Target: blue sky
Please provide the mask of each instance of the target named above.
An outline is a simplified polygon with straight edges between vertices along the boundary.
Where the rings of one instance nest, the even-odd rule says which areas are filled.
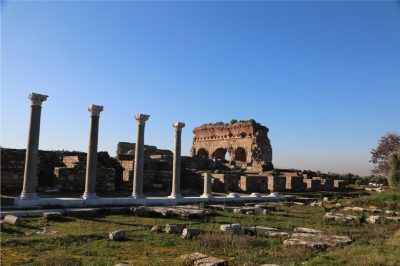
[[[98,1],[29,1],[7,1],[2,3],[1,20],[1,147],[26,148],[29,111],[28,93],[35,92],[49,95],[48,100],[43,104],[40,149],[87,150],[89,122],[88,104],[105,105],[100,122],[99,150],[107,150],[114,156],[117,142],[122,141],[134,142],[136,137],[136,123],[132,116],[139,112],[151,115],[146,127],[145,143],[169,149],[173,146],[173,121],[182,121],[186,123],[183,133],[183,154],[189,155],[193,134],[191,129],[204,123],[252,118],[270,128],[274,166],[346,173],[352,172],[364,175],[370,173],[370,150],[377,145],[379,138],[387,132],[400,132],[400,5],[398,1],[372,2],[289,1],[285,2],[265,1],[174,2]]]

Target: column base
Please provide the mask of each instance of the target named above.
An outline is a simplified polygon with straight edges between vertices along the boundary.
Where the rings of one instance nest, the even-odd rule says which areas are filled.
[[[135,199],[143,199],[144,197],[144,195],[142,194],[136,194],[134,193],[130,196],[133,197]]]
[[[32,192],[28,193],[26,192],[22,192],[19,198],[18,196],[19,201],[20,200],[36,200],[40,199],[37,194],[36,192]]]
[[[173,199],[178,199],[182,198],[182,195],[180,194],[173,194],[175,195],[171,194],[171,195],[167,197]]]
[[[251,197],[261,197],[261,194],[259,193],[252,193],[248,196]]]
[[[85,192],[82,196],[81,198],[86,200],[97,199],[98,197],[96,193],[91,193]]]
[[[240,198],[240,195],[237,193],[229,193],[227,196],[227,197],[232,198]]]
[[[204,198],[206,198],[211,199],[215,197],[210,193],[204,193],[199,197]]]

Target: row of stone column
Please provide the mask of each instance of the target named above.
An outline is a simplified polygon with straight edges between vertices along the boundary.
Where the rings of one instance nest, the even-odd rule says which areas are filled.
[[[37,166],[40,126],[41,108],[42,102],[46,100],[49,96],[33,93],[28,96],[31,101],[31,110],[29,131],[24,174],[23,189],[19,199],[24,200],[38,199],[36,192],[37,182]],[[99,122],[100,114],[103,110],[103,106],[92,105],[87,108],[90,113],[90,121],[89,140],[85,184],[85,190],[82,198],[88,200],[97,198],[96,191],[96,177],[97,157]],[[137,134],[135,155],[133,188],[132,197],[139,198],[143,198],[143,175],[144,153],[144,137],[145,123],[150,116],[143,114],[136,114],[135,118],[138,123],[137,128]],[[182,128],[186,125],[181,122],[177,122],[172,124],[175,129],[175,139],[173,163],[172,192],[169,198],[181,198],[180,189],[181,155],[181,138]]]

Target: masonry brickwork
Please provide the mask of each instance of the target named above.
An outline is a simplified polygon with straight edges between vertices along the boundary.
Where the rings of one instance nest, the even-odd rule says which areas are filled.
[[[268,134],[269,129],[253,120],[234,122],[227,124],[221,122],[213,124],[205,124],[193,130],[194,135],[192,147],[192,156],[198,156],[221,161],[225,160],[225,157],[228,152],[231,161],[241,165],[246,168],[252,168],[259,171],[273,169],[272,160],[272,149]]]

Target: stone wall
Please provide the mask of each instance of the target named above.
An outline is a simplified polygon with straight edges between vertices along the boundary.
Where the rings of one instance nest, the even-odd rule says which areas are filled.
[[[86,166],[87,158],[86,154],[80,154],[78,155],[63,156],[63,162],[65,166],[61,167],[55,167],[54,172],[57,182],[57,188],[61,191],[78,191],[76,192],[84,191],[85,186]],[[116,168],[107,168],[102,162],[106,159],[103,153],[101,153],[98,159],[97,167],[96,172],[96,192],[111,192],[115,191]],[[109,156],[107,158],[111,160]]]
[[[10,149],[6,149],[2,148],[1,151],[1,192],[14,191],[18,190],[22,190],[23,179],[24,175],[25,155],[25,150]]]
[[[286,191],[286,177],[281,175],[269,175],[267,176],[268,180],[268,190],[271,192],[282,192]]]
[[[262,170],[272,169],[272,150],[268,134],[269,129],[252,120],[245,121],[241,121],[230,124],[219,123],[211,124],[206,124],[196,128],[193,130],[194,136],[192,148],[192,156],[196,155],[202,157],[224,161],[226,153],[228,153],[232,161],[240,162],[245,166],[263,166],[259,168]]]
[[[254,175],[242,175],[240,178],[240,189],[246,192],[254,192],[265,193],[269,192],[268,187],[267,177],[266,176]]]
[[[210,173],[212,180],[213,180],[212,185],[212,189],[213,191],[222,192],[236,192],[240,190],[239,186],[240,174],[238,173]]]
[[[301,192],[305,191],[307,187],[303,180],[304,179],[303,176],[292,175],[288,175],[287,177],[286,175],[286,189],[287,191],[296,192]]]
[[[56,188],[61,191],[73,191],[75,192],[84,190],[85,171],[86,165],[86,153],[73,151],[47,151],[39,150],[38,159],[38,191],[43,191]],[[18,192],[22,191],[25,160],[25,149],[13,149],[1,148],[1,189],[2,193],[11,192]],[[107,152],[99,152],[98,157],[97,170],[98,180],[97,184],[99,191],[104,191],[111,192],[115,190],[115,184],[118,179],[122,179],[122,170],[117,161],[109,156]]]

